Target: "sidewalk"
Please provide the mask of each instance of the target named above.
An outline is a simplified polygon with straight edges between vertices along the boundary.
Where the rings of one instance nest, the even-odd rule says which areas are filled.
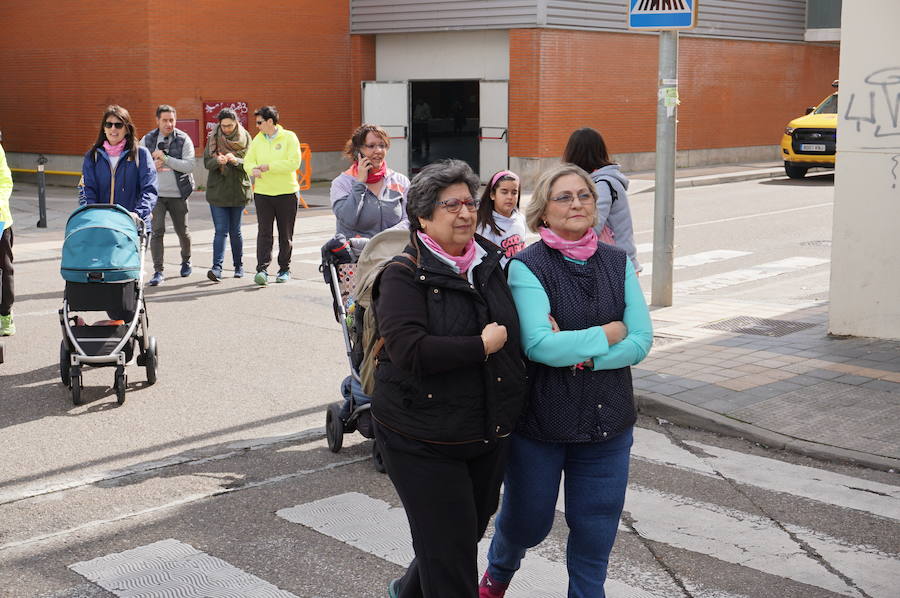
[[[744,437],[771,447],[786,449],[821,458],[850,462],[884,470],[900,471],[900,342],[866,338],[827,336],[828,302],[798,306],[728,300],[700,300],[678,296],[675,306],[653,310],[655,340],[650,356],[633,370],[635,393],[641,412],[677,423]]]

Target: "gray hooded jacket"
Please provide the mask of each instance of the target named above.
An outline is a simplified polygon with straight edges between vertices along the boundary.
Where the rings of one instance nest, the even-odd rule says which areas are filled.
[[[612,230],[616,246],[626,251],[633,264],[638,273],[643,269],[636,257],[636,249],[633,237],[633,227],[627,192],[629,180],[620,170],[618,164],[612,164],[593,171],[590,175],[595,184],[598,196],[597,205],[597,223],[594,230],[599,234],[607,223]],[[616,199],[613,201],[610,185],[616,193]]]

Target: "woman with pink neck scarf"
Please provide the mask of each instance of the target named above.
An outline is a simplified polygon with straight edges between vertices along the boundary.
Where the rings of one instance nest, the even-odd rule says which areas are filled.
[[[372,407],[376,438],[388,473],[406,510],[416,555],[403,578],[392,580],[387,591],[392,598],[456,598],[477,595],[477,544],[497,506],[510,435],[524,404],[525,369],[520,350],[519,323],[502,267],[503,250],[476,234],[479,180],[464,161],[450,160],[427,165],[415,176],[409,188],[407,210],[411,232],[409,245],[383,269],[373,288],[375,315],[383,346],[376,345],[377,365]]]
[[[345,145],[344,156],[351,161],[351,167],[333,179],[330,193],[332,209],[336,217],[336,232],[348,238],[358,237],[369,238],[389,228],[407,228],[406,197],[410,182],[406,176],[388,168],[387,155],[390,144],[389,134],[382,128],[373,124],[364,124],[356,129]]]
[[[126,109],[117,105],[111,105],[106,110],[101,120],[97,139],[85,156],[83,162],[80,204],[115,203],[127,209],[149,229],[152,211],[157,201],[157,176],[150,151],[137,142],[134,126],[129,113]]]
[[[588,174],[576,165],[564,164],[545,172],[539,179],[525,214],[527,226],[542,239],[515,255],[508,266],[509,283],[519,315],[522,347],[528,360],[528,404],[511,438],[510,454],[504,478],[504,495],[489,553],[489,563],[479,588],[479,598],[502,598],[527,549],[541,543],[553,525],[561,477],[565,472],[565,503],[569,537],[567,545],[568,591],[569,598],[603,598],[608,558],[613,545],[624,500],[633,427],[636,419],[630,368],[645,358],[652,344],[652,328],[648,310],[631,261],[624,250],[599,242],[595,231],[597,192]]]

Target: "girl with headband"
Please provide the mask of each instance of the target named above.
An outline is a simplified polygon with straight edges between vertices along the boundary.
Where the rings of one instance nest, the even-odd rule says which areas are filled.
[[[477,233],[499,246],[505,252],[501,262],[503,266],[517,253],[525,248],[526,227],[524,215],[519,211],[519,177],[511,171],[504,170],[494,174],[482,194],[478,212],[478,226]]]

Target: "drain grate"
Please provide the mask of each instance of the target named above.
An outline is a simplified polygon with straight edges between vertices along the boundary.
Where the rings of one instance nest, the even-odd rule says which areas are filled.
[[[702,325],[700,328],[771,337],[780,337],[816,326],[816,324],[800,322],[766,319],[744,316],[739,316],[734,318],[723,320]]]

